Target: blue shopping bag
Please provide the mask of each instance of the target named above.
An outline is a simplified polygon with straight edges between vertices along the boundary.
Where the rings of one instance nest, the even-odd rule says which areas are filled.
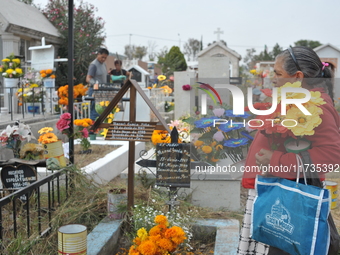
[[[257,194],[254,201],[253,208],[251,233],[254,240],[276,247],[293,255],[327,255],[330,239],[330,232],[327,220],[330,209],[330,204],[329,191],[315,186],[307,185],[284,179],[274,177],[274,178],[263,177],[258,175],[256,179],[255,188]]]

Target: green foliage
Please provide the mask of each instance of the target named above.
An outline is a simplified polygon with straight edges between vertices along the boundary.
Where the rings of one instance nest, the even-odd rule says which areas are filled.
[[[301,40],[294,42],[294,45],[297,46],[305,46],[313,49],[317,47],[322,45],[319,41],[307,40]]]
[[[184,71],[188,68],[187,67],[186,61],[182,52],[181,52],[179,47],[175,46],[173,46],[167,54],[166,53],[164,57],[159,57],[158,64],[162,65],[162,72],[167,76],[171,75],[176,71]]]
[[[103,33],[104,23],[101,17],[95,17],[96,8],[91,4],[81,1],[80,1],[79,5],[74,7],[74,70],[75,84],[80,83],[84,83],[86,76],[88,67],[90,63],[95,57],[94,53],[98,48],[102,46],[105,37]],[[62,42],[60,47],[58,50],[58,56],[62,58],[68,58],[68,0],[60,0],[56,1],[50,0],[43,11],[44,14],[58,30],[62,38]],[[60,64],[57,70],[56,77],[56,82],[58,86],[67,84],[67,64]]]

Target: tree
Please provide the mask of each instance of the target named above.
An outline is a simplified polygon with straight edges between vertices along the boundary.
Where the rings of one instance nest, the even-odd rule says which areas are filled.
[[[184,71],[187,69],[187,65],[183,54],[178,46],[173,46],[167,54],[163,57],[159,58],[158,65],[159,63],[162,67],[162,72],[166,75],[168,76],[172,74],[176,71]]]
[[[283,48],[279,46],[279,45],[277,42],[273,48],[272,52],[271,53],[272,57],[275,59],[277,55],[279,55],[283,50]]]
[[[166,46],[164,46],[156,55],[159,61],[160,58],[164,58],[165,56],[168,52],[168,50]]]
[[[301,40],[294,42],[294,45],[297,46],[305,46],[313,49],[317,47],[322,45],[319,41],[307,40]]]
[[[148,41],[148,56],[150,61],[155,61],[155,59],[156,55],[155,50],[157,46],[156,42],[154,41]]]
[[[90,63],[95,57],[96,52],[102,45],[105,37],[103,29],[104,27],[104,22],[101,17],[96,17],[94,13],[98,10],[93,5],[82,1],[80,1],[79,5],[74,7],[74,76],[77,83],[84,83],[85,81],[87,70]],[[58,56],[62,58],[68,58],[68,0],[50,0],[43,10],[43,13],[58,30],[61,35],[62,42],[58,50]],[[67,75],[67,68],[66,64],[61,64],[57,70],[57,85],[63,85],[68,83]]]
[[[189,41],[184,44],[184,54],[187,55],[189,62],[192,56],[192,60],[195,60],[196,58],[196,56],[200,49],[200,41],[196,39],[190,38],[187,40]]]
[[[125,45],[125,48],[124,55],[130,60],[134,58],[136,46],[134,45]]]
[[[140,60],[142,60],[143,57],[146,56],[147,52],[147,47],[143,46],[138,46],[135,48],[134,57],[135,58],[136,58]]]

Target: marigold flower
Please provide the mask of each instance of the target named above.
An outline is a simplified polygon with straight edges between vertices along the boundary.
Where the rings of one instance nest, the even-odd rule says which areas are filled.
[[[138,251],[144,255],[155,255],[157,252],[157,247],[155,243],[151,241],[146,240],[148,241],[146,241],[142,242],[138,248],[137,249]]]
[[[170,251],[174,249],[175,248],[173,244],[169,239],[163,238],[161,239],[160,239],[158,243],[159,247],[167,251]]]
[[[166,216],[162,215],[157,215],[154,220],[155,223],[163,225],[168,225],[168,221]]]
[[[212,151],[212,147],[207,145],[202,147],[202,151],[207,154],[211,153]]]
[[[46,74],[50,74],[54,71],[51,69],[47,69],[46,72]]]

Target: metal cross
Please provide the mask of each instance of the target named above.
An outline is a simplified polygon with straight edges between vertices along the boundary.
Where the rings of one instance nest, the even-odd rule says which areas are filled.
[[[214,31],[214,34],[217,34],[217,41],[220,41],[220,34],[221,34],[225,33],[219,29],[221,28],[217,28],[217,31]]]

